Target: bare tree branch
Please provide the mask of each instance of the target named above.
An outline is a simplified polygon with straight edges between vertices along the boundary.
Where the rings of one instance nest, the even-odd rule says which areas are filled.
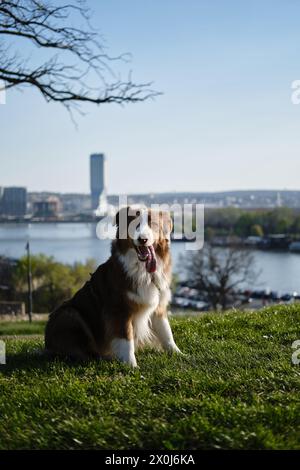
[[[53,1],[41,0],[0,0],[0,80],[3,80],[7,89],[15,87],[31,86],[37,89],[47,101],[60,102],[69,110],[85,102],[97,104],[112,103],[134,103],[143,101],[161,94],[151,89],[151,82],[138,84],[132,81],[130,73],[126,81],[116,75],[111,68],[112,63],[119,61],[126,62],[129,57],[128,53],[113,57],[107,54],[102,36],[90,24],[91,13],[87,7],[85,0],[81,0],[58,7]],[[34,61],[17,51],[24,49],[31,45],[30,53],[34,55]],[[85,28],[72,26],[79,23],[79,19],[84,22]]]

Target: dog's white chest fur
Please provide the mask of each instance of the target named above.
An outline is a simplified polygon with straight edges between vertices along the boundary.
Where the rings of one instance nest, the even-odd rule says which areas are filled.
[[[168,282],[164,275],[162,262],[158,257],[157,262],[157,268],[156,272],[152,274],[148,273],[143,263],[139,262],[134,249],[130,249],[125,255],[119,255],[119,258],[124,268],[127,275],[133,280],[134,290],[127,292],[128,298],[141,306],[139,314],[135,315],[133,322],[134,335],[136,344],[144,343],[151,339],[151,317],[153,313],[157,308],[160,303],[168,304],[171,296]]]
[[[128,291],[127,294],[129,299],[140,305],[145,306],[145,309],[150,309],[154,310],[158,307],[160,295],[158,289],[153,283],[149,284],[139,285],[135,291]]]

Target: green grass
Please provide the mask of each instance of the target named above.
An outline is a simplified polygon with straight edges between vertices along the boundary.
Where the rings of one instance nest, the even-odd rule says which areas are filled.
[[[0,366],[0,449],[125,449],[134,448],[157,449],[300,449],[300,366],[291,364],[292,342],[300,338],[300,306],[279,306],[252,313],[209,314],[199,318],[172,318],[172,326],[177,343],[187,356],[172,356],[147,350],[136,354],[140,369],[132,370],[117,362],[91,362],[85,365],[75,365],[57,361],[51,362],[36,353],[36,348],[42,347],[42,339],[7,339],[8,364]]]
[[[34,321],[30,324],[28,320],[24,320],[22,321],[0,321],[0,337],[4,335],[20,335],[43,334],[46,322],[45,320]]]

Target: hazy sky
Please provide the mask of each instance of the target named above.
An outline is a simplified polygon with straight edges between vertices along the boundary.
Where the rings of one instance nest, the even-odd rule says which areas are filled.
[[[291,103],[291,82],[300,78],[300,0],[255,0],[250,2],[226,0],[125,0],[89,0],[89,4],[94,11],[93,24],[101,29],[112,54],[131,51],[133,58],[129,66],[136,81],[155,81],[154,88],[165,93],[154,101],[122,107],[116,105],[82,108],[88,113],[83,117],[77,116],[78,130],[74,128],[67,112],[58,104],[46,104],[38,92],[27,89],[22,93],[13,90],[8,93],[6,105],[0,105],[0,186],[25,185],[30,190],[52,190],[64,192],[89,192],[89,153],[102,151],[107,155],[108,193],[123,193],[182,190],[205,191],[257,188],[300,189],[300,107]]]

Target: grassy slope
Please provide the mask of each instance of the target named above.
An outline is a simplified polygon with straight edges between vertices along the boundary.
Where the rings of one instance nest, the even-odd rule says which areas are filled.
[[[46,321],[41,320],[30,323],[27,319],[26,321],[0,321],[0,340],[2,335],[20,335],[39,334],[43,334]]]
[[[34,448],[150,448],[154,449],[221,448],[300,448],[300,405],[299,390],[300,366],[291,365],[292,342],[300,337],[300,307],[284,306],[253,313],[230,313],[223,316],[212,314],[199,318],[173,318],[172,325],[177,342],[188,357],[173,357],[148,350],[137,354],[140,370],[131,370],[118,363],[93,362],[86,365],[70,365],[60,362],[50,362],[34,353],[35,348],[42,345],[42,339],[7,340],[8,364],[0,367],[0,448],[7,449]]]

